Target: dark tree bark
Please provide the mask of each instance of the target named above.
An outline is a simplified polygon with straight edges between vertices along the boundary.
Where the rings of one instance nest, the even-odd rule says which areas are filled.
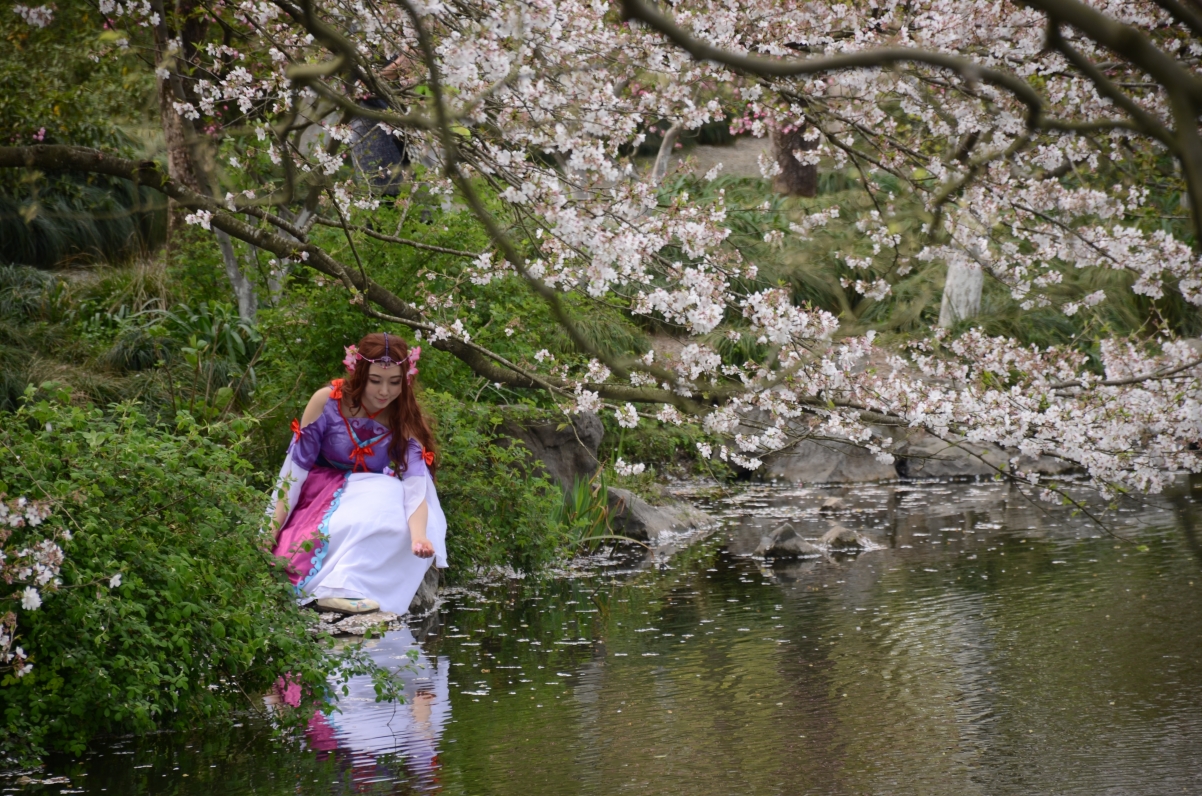
[[[783,132],[779,129],[773,131],[772,140],[775,157],[781,171],[774,181],[774,186],[778,192],[791,196],[812,197],[817,196],[817,186],[818,170],[816,164],[803,164],[798,159],[794,152],[810,152],[817,148],[819,139],[807,140],[805,136],[809,125],[803,125]]]

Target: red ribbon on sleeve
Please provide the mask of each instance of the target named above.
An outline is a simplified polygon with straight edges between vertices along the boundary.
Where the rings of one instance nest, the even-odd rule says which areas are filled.
[[[335,379],[330,382],[331,389],[330,398],[336,400],[340,400],[342,396],[342,390],[344,383],[344,379],[338,378],[340,379]]]
[[[290,428],[294,435],[294,442],[299,441],[301,434],[301,428],[298,419],[294,418],[291,422]]]
[[[435,455],[433,451],[423,449],[422,458],[427,466],[432,466],[435,459]]]

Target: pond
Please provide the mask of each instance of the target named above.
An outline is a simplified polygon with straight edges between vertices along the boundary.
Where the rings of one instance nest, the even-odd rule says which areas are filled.
[[[376,704],[369,683],[356,682],[340,713],[312,721],[302,740],[280,741],[251,713],[229,730],[164,735],[106,743],[79,760],[56,759],[41,777],[66,776],[70,784],[25,785],[24,791],[126,794],[618,794],[1134,794],[1202,793],[1202,573],[1196,537],[1202,484],[1197,478],[1151,504],[1121,504],[1106,529],[1002,483],[924,483],[809,489],[764,485],[724,492],[682,488],[725,523],[714,535],[668,558],[646,561],[615,558],[543,583],[508,581],[452,591],[439,612],[416,627],[368,643],[379,662],[400,667],[414,648],[418,659],[405,673],[406,705]],[[815,539],[835,523],[864,533],[875,545],[867,552],[772,564],[749,556],[766,530],[786,518]]]

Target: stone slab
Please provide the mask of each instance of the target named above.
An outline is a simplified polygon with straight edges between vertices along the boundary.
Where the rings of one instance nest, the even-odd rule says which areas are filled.
[[[765,460],[764,473],[767,478],[807,484],[875,482],[897,480],[898,474],[895,464],[881,462],[873,455],[863,449],[848,443],[804,440],[786,452],[769,457]]]
[[[683,503],[674,502],[663,506],[654,506],[628,490],[610,487],[608,491],[611,530],[615,533],[656,546],[665,541],[667,536],[701,528],[713,524],[713,518],[701,510]]]

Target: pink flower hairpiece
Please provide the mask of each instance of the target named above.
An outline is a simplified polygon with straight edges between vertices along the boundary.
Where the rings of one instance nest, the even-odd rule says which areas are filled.
[[[418,372],[417,363],[421,354],[421,346],[413,346],[410,350],[408,357],[410,365],[407,374],[408,380],[411,382]]]
[[[393,359],[390,355],[388,348],[388,338],[385,334],[386,350],[384,356],[374,359],[363,356],[354,345],[344,347],[345,354],[343,365],[349,373],[353,373],[359,361],[364,361],[381,364],[385,369],[408,361],[409,367],[407,373],[408,381],[411,382],[418,372],[417,363],[421,354],[421,346],[413,346],[406,358],[399,360]]]

